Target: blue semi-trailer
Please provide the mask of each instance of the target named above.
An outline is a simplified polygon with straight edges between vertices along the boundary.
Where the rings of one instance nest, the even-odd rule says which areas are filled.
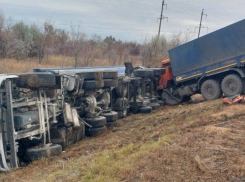
[[[221,29],[202,37],[177,47],[169,50],[169,55],[170,59],[162,61],[162,67],[166,68],[166,73],[161,78],[159,85],[159,87],[162,91],[162,99],[168,104],[172,105],[177,104],[183,100],[190,98],[190,96],[197,93],[201,93],[206,100],[211,100],[219,98],[223,95],[229,96],[233,96],[237,94],[241,94],[244,90],[245,67],[245,19],[236,23]]]

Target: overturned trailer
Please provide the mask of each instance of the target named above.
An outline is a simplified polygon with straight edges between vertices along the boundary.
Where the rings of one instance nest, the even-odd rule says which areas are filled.
[[[0,113],[1,120],[0,125],[0,171],[8,171],[25,165],[34,160],[37,160],[43,157],[48,157],[58,155],[70,145],[82,139],[86,136],[96,136],[107,130],[107,127],[115,126],[118,118],[126,117],[130,111],[136,112],[149,113],[154,106],[150,107],[154,99],[158,100],[155,94],[156,80],[162,72],[144,69],[142,70],[134,68],[130,71],[125,67],[71,68],[35,69],[33,73],[29,73],[14,75],[0,75],[0,100],[1,104]]]

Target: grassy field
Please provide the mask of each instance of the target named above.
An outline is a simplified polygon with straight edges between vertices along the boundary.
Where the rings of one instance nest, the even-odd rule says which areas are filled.
[[[35,68],[44,68],[63,67],[74,67],[74,58],[70,57],[58,56],[49,56],[49,58],[48,59],[44,59],[40,65],[37,58],[31,58],[24,60],[6,59],[0,59],[0,66],[1,64],[0,70],[0,74],[5,73],[19,73],[30,72]],[[90,62],[90,66],[109,66],[111,65],[109,61],[110,60],[102,59],[95,59],[91,64]],[[134,65],[141,65],[141,63],[138,57],[134,57],[131,61],[132,61]],[[123,63],[117,63],[117,65],[123,65]]]
[[[216,181],[220,182],[227,181],[242,181],[245,174],[245,136],[245,127],[244,123],[245,117],[244,108],[244,104],[232,105],[233,106],[225,105],[219,100],[215,101],[190,103],[174,107],[165,106],[151,114],[147,115],[133,115],[125,119],[120,120],[117,127],[109,129],[106,133],[101,136],[93,138],[87,138],[75,144],[60,156],[49,159],[43,159],[33,163],[26,167],[10,173],[0,173],[0,181],[42,181],[44,182],[61,181],[103,182],[136,181],[168,181]]]

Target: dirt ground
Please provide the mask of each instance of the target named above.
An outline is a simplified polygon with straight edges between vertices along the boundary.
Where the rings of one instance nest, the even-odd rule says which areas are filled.
[[[132,115],[125,119],[119,120],[117,127],[109,129],[106,133],[101,136],[93,138],[87,138],[75,144],[60,156],[49,159],[43,159],[33,163],[24,168],[8,173],[0,173],[0,181],[87,181],[110,182],[116,181],[135,182],[141,181],[146,182],[165,181],[170,182],[189,181],[215,181],[219,182],[228,181],[245,181],[245,103],[233,105],[224,105],[221,100],[214,101],[190,103],[173,107],[165,106],[149,115]]]

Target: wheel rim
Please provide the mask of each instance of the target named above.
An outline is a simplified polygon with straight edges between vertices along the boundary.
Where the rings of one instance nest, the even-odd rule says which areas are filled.
[[[229,82],[228,83],[227,88],[232,92],[236,91],[237,90],[237,86],[236,82],[232,81],[231,81]]]
[[[214,95],[214,88],[212,86],[208,86],[206,90],[206,92],[209,93],[207,94],[211,96]]]

